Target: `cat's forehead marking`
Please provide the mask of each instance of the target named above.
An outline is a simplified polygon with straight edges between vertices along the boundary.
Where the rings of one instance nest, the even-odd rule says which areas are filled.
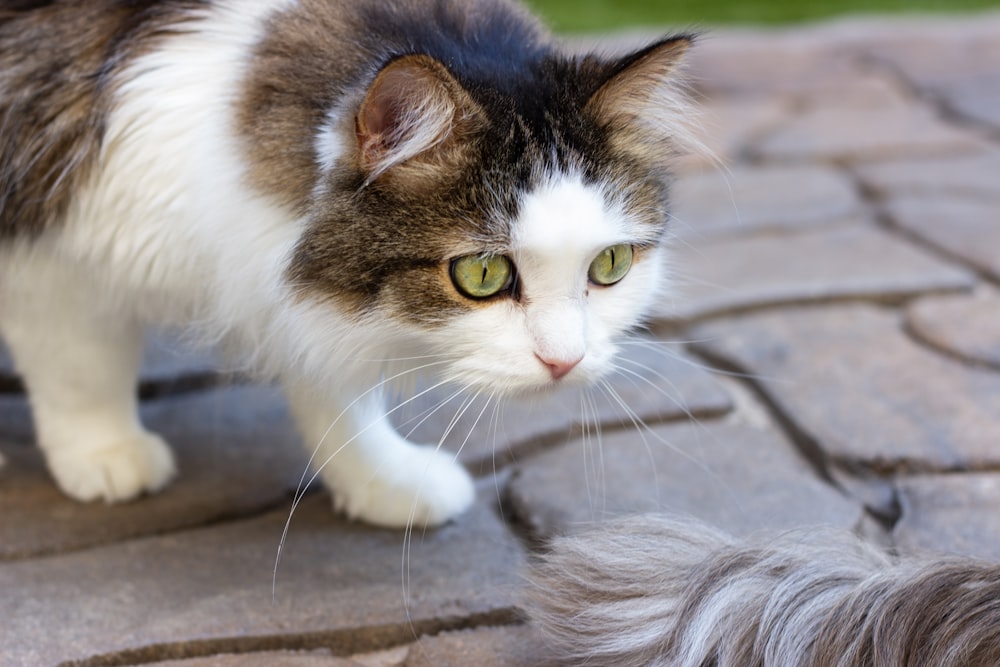
[[[613,243],[629,240],[629,233],[622,214],[616,207],[610,205],[599,187],[585,184],[579,175],[569,174],[548,180],[524,197],[514,233],[514,242],[517,249],[530,253],[577,250],[595,252]]]

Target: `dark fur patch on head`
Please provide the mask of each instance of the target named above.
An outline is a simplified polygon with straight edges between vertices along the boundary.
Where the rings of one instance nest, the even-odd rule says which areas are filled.
[[[453,314],[484,305],[457,295],[442,268],[460,252],[510,252],[510,224],[517,215],[520,198],[550,173],[578,172],[589,182],[609,184],[640,222],[651,226],[650,239],[661,234],[666,221],[665,152],[615,140],[634,125],[616,110],[641,96],[627,82],[641,77],[647,87],[656,74],[665,74],[676,57],[665,45],[623,61],[573,57],[560,53],[533,19],[517,6],[502,0],[399,0],[357,5],[307,0],[275,18],[256,55],[239,112],[255,185],[296,209],[309,223],[289,271],[292,282],[313,296],[330,297],[358,312],[385,307],[417,325],[432,326],[447,321]],[[381,75],[401,61],[424,70],[410,72],[410,78],[444,81],[440,90],[403,91],[412,98],[427,99],[448,93],[446,136],[432,123],[423,150],[380,171],[370,152],[392,159],[391,150],[374,140],[368,125],[392,123],[384,93],[370,94]],[[345,152],[328,171],[321,166],[325,157],[316,153],[317,139],[332,110],[336,125],[332,130]]]
[[[118,74],[125,65],[154,46],[159,38],[182,29],[194,9],[208,5],[208,0],[89,0],[85,2],[23,0],[0,4],[0,239],[20,234],[36,235],[59,221],[77,187],[93,169],[100,150]]]

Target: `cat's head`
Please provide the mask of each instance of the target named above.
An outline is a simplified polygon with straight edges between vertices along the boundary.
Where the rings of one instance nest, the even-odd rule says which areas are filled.
[[[427,55],[407,55],[390,60],[358,95],[332,110],[316,142],[323,178],[316,191],[310,222],[291,265],[290,278],[304,297],[327,304],[378,339],[392,339],[395,348],[431,357],[439,374],[465,385],[513,393],[549,387],[558,383],[596,380],[610,369],[616,339],[639,324],[664,283],[663,241],[668,229],[666,165],[684,141],[683,103],[674,81],[675,68],[691,39],[677,36],[617,60],[545,55],[533,67],[515,69],[506,79],[493,73],[454,71]]]

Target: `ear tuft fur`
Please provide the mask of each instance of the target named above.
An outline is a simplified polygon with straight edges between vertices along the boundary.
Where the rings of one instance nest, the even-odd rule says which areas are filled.
[[[695,136],[695,119],[697,115],[690,106],[679,71],[684,57],[695,39],[688,34],[665,38],[645,48],[625,56],[612,63],[606,80],[587,102],[585,111],[601,125],[616,130],[619,146],[627,152],[645,153],[652,149],[661,150],[666,142],[669,153],[678,154],[709,152]]]
[[[360,165],[370,183],[392,167],[426,154],[442,144],[456,132],[456,125],[467,118],[475,103],[444,66],[434,59],[424,55],[411,55],[393,60],[380,71],[364,97],[356,116],[356,132]]]

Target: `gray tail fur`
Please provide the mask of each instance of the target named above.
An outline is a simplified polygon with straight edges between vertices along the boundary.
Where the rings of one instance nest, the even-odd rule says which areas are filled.
[[[562,662],[587,665],[701,667],[943,667],[1000,665],[1000,565],[947,557],[931,560],[896,561],[852,535],[815,531],[790,532],[754,542],[740,541],[693,521],[648,515],[607,523],[578,536],[558,538],[530,574],[532,587],[525,605],[532,620]]]

